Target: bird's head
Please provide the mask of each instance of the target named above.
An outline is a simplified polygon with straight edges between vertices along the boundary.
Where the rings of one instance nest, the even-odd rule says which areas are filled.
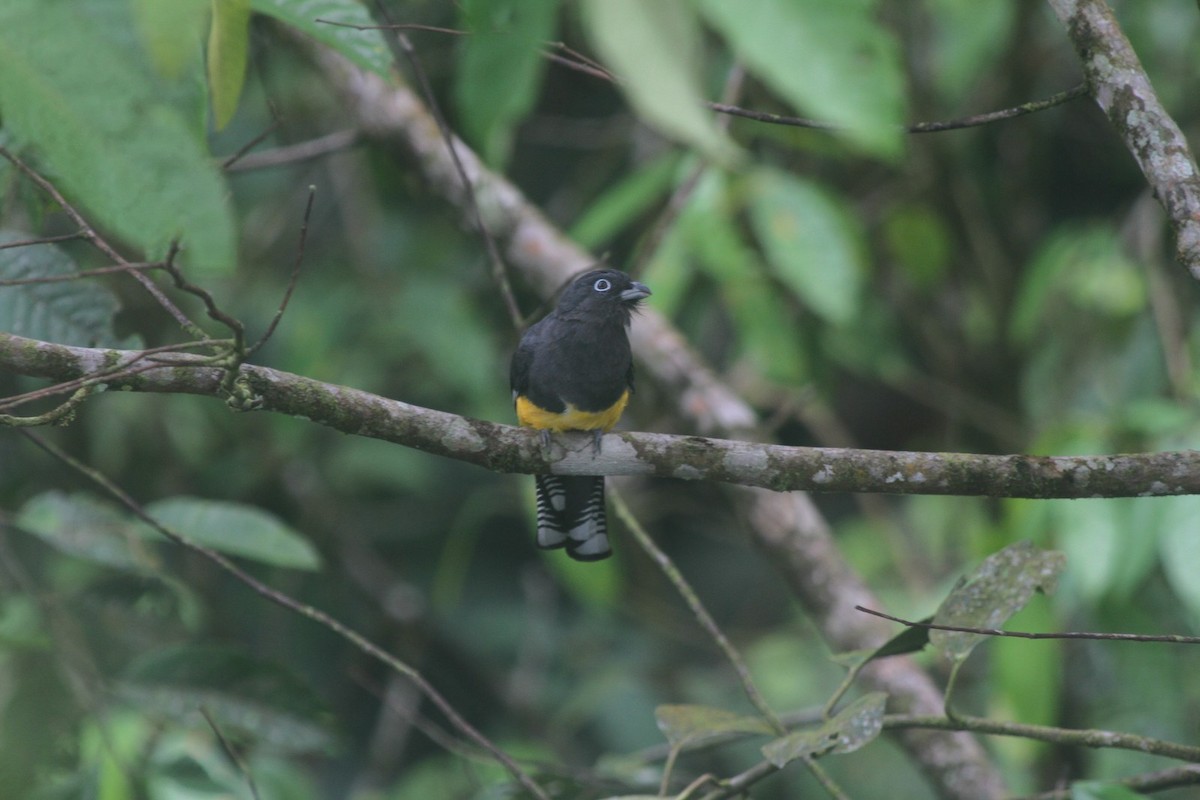
[[[640,301],[651,294],[651,290],[644,284],[633,280],[625,273],[614,269],[597,269],[586,272],[575,278],[558,300],[557,310],[561,315],[593,310],[606,316],[611,315],[627,321],[631,312],[636,308]]]

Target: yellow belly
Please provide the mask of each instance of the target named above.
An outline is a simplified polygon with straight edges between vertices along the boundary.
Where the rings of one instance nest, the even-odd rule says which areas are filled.
[[[515,403],[518,421],[522,426],[558,432],[572,430],[598,430],[608,431],[616,424],[628,402],[629,394],[627,389],[611,407],[606,410],[597,412],[582,411],[569,404],[563,412],[550,412],[536,406],[524,396],[518,396]]]

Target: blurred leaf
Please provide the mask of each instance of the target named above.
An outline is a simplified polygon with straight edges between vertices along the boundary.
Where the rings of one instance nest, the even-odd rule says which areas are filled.
[[[637,0],[582,0],[580,8],[586,32],[607,66],[619,76],[621,89],[640,116],[663,134],[702,150],[708,158],[727,163],[737,156],[735,145],[715,124],[711,113],[704,108],[706,97],[701,78],[702,35],[690,4],[681,0],[658,0],[648,3]]]
[[[828,321],[837,324],[849,323],[860,309],[860,293],[867,273],[862,253],[864,236],[839,201],[816,184],[773,169],[759,169],[750,178],[749,212],[758,240],[780,279],[810,308]]]
[[[44,341],[94,347],[128,347],[132,342],[119,340],[112,328],[113,317],[119,309],[119,302],[108,288],[94,280],[81,280],[0,287],[0,330]],[[0,250],[0,279],[9,280],[69,275],[77,272],[76,265],[67,253],[55,245],[44,244]],[[28,234],[0,230],[0,244],[36,238]]]
[[[839,713],[817,728],[797,731],[768,743],[761,748],[767,760],[779,769],[795,759],[853,752],[876,738],[881,731],[887,696],[884,692],[873,692],[855,700]]]
[[[11,651],[22,649],[38,649],[47,648],[50,644],[46,623],[33,599],[25,595],[13,594],[0,599],[0,650]]]
[[[470,35],[463,37],[455,79],[455,102],[465,130],[471,140],[478,145],[486,161],[494,167],[504,166],[510,152],[514,127],[534,106],[546,62],[542,52],[554,32],[559,0],[464,0],[459,9]]]
[[[928,207],[920,205],[907,205],[894,209],[884,220],[884,234],[888,248],[912,284],[921,289],[930,290],[939,286],[947,270],[952,250],[950,235],[940,216]]]
[[[153,256],[164,252],[171,239],[182,238],[186,262],[200,270],[230,270],[235,262],[234,227],[224,182],[212,161],[177,110],[160,98],[160,88],[105,38],[94,36],[88,25],[82,24],[74,4],[31,0],[10,0],[0,5],[0,108],[5,126],[20,142],[32,146],[65,195],[82,203],[97,221]]]
[[[735,714],[724,709],[695,705],[660,705],[655,710],[655,716],[658,726],[670,744],[678,748],[694,744],[733,733],[740,733],[769,735],[773,733],[771,725],[761,718]]]
[[[1149,499],[1085,499],[1070,501],[1042,501],[1048,514],[1046,524],[1069,563],[1064,577],[1069,581],[1072,595],[1093,603],[1106,599],[1120,601],[1131,596],[1156,566],[1164,532],[1175,522],[1167,522],[1177,507],[1183,513],[1173,519],[1189,525],[1187,514],[1198,508],[1194,502],[1176,506],[1174,501],[1190,499],[1169,497]]]
[[[161,714],[194,725],[207,727],[199,713],[202,709],[209,713],[227,736],[245,736],[293,752],[309,752],[327,749],[332,743],[325,706],[306,684],[286,668],[254,659],[234,649],[208,645],[183,645],[164,648],[138,659],[125,671],[119,692],[125,700],[136,703],[144,712]]]
[[[256,507],[237,503],[185,497],[172,497],[146,505],[146,512],[165,527],[179,533],[195,543],[226,553],[281,567],[316,571],[320,566],[320,557],[309,542],[274,515]]]
[[[390,300],[394,313],[385,321],[389,329],[399,333],[410,349],[412,357],[420,360],[420,373],[433,376],[453,390],[461,392],[474,403],[481,405],[498,394],[497,374],[479,366],[501,363],[502,357],[494,350],[494,339],[484,327],[481,315],[457,283],[429,278],[413,278],[405,281],[402,293]],[[395,341],[396,335],[382,339]]]
[[[331,48],[359,67],[386,77],[392,73],[393,58],[382,30],[359,30],[349,26],[372,26],[377,24],[364,4],[358,0],[251,0],[252,10],[275,18],[294,27]],[[318,20],[339,23],[334,25]]]
[[[250,0],[213,0],[212,22],[208,42],[207,60],[209,87],[213,107],[214,125],[217,130],[223,129],[235,113],[244,83],[249,43]]]
[[[37,536],[63,553],[116,568],[142,572],[155,570],[157,563],[153,543],[143,540],[144,531],[117,506],[84,493],[67,493],[54,489],[27,500],[17,515],[16,523],[19,528]]]
[[[594,250],[621,232],[670,192],[679,171],[680,158],[674,153],[668,153],[634,171],[590,204],[585,212],[570,228],[569,237],[585,249]],[[655,287],[656,303],[659,290]]]
[[[1178,496],[1156,499],[1162,506],[1163,515],[1158,530],[1162,567],[1170,587],[1195,618],[1200,619],[1200,575],[1196,568],[1200,561],[1200,538],[1197,534],[1196,522],[1200,517],[1200,496]],[[1140,530],[1130,530],[1131,534],[1139,537],[1146,534]]]
[[[997,59],[1003,54],[1017,16],[1017,6],[1008,0],[929,0],[928,9],[935,33],[931,48],[934,65],[929,72],[944,97],[951,103],[959,104],[980,78],[993,77]]]
[[[1023,723],[1053,725],[1059,717],[1061,708],[1062,676],[1064,669],[1064,653],[1062,643],[1055,641],[1032,642],[1013,638],[999,638],[990,645],[990,662],[995,680],[992,715],[1018,720]],[[1058,622],[1047,604],[1034,604],[1026,607],[1012,617],[1012,625],[1019,630],[1053,630]]]
[[[139,35],[147,50],[155,67],[161,75],[170,79],[178,79],[187,65],[200,56],[200,46],[209,12],[211,0],[175,0],[169,3],[158,0],[133,0],[131,8]]]
[[[642,273],[641,279],[654,290],[654,307],[666,317],[671,318],[679,311],[694,283],[695,274],[688,259],[688,238],[683,226],[676,224],[669,227]]]
[[[1087,781],[1085,782],[1076,782],[1071,785],[1071,800],[1143,800],[1149,796],[1141,794],[1119,784],[1096,781]]]
[[[716,177],[706,177],[698,188],[691,204],[678,224],[686,230],[689,248],[695,253],[704,268],[720,285],[720,293],[735,320],[740,348],[756,368],[767,378],[785,384],[798,385],[806,376],[807,360],[790,310],[769,278],[755,251],[744,241],[741,230],[735,225],[728,210],[724,181]]]
[[[934,615],[934,622],[939,625],[990,629],[999,628],[1036,593],[1053,594],[1058,577],[1065,565],[1063,553],[1041,550],[1027,541],[1021,541],[989,556],[971,575],[961,578]],[[930,642],[950,659],[959,662],[964,660],[975,646],[989,637],[979,634],[938,630],[930,630]]]
[[[1098,224],[1086,227],[1065,227],[1048,238],[1025,271],[1013,307],[1010,335],[1014,341],[1027,344],[1043,331],[1047,319],[1056,320],[1060,314],[1047,314],[1047,309],[1058,300],[1069,299],[1074,307],[1084,311],[1118,318],[1129,317],[1145,307],[1146,290],[1141,268],[1124,255],[1124,246],[1116,230],[1106,225]]]
[[[843,136],[864,151],[891,160],[901,155],[904,145],[903,120],[905,100],[904,71],[900,49],[888,29],[877,21],[875,0],[737,0],[701,0],[699,7],[748,69],[802,114],[846,128]]]

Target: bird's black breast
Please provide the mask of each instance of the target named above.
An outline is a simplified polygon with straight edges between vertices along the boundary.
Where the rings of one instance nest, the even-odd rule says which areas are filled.
[[[603,411],[615,404],[630,386],[632,357],[623,320],[599,318],[585,314],[564,316],[553,313],[529,329],[523,337],[513,358],[510,378],[514,393],[525,396],[538,406],[553,413],[563,411],[568,403],[583,411]]]

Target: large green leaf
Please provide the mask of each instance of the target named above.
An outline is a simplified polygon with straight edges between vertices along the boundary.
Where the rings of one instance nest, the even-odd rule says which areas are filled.
[[[859,311],[862,287],[866,277],[863,236],[853,218],[829,192],[812,182],[772,169],[761,169],[750,178],[749,210],[757,238],[779,277],[809,308],[830,322],[842,324],[852,321]]]
[[[934,623],[942,626],[994,629],[998,628],[1029,601],[1035,592],[1052,593],[1066,562],[1062,553],[1039,549],[1027,541],[1021,541],[991,555],[970,575],[962,578],[942,603],[934,617]],[[973,648],[988,637],[982,634],[934,629],[930,633],[930,643],[954,662],[964,661]]]
[[[228,270],[235,264],[234,227],[222,177],[180,113],[163,99],[161,88],[108,38],[94,36],[87,23],[86,9],[65,0],[8,0],[0,5],[0,108],[5,126],[19,142],[35,148],[41,163],[71,199],[81,204],[94,221],[151,254],[161,254],[172,239],[181,238],[187,265],[202,269]]]
[[[680,748],[737,733],[770,735],[774,730],[763,718],[740,715],[723,709],[696,705],[661,705],[655,709],[655,716],[659,728],[672,746]]]
[[[208,54],[207,63],[210,94],[212,101],[215,128],[219,130],[225,127],[236,110],[245,78],[249,40],[250,0],[214,0],[212,21],[208,42]]]
[[[470,35],[463,41],[455,83],[455,101],[466,135],[480,147],[488,163],[499,166],[506,162],[511,146],[513,130],[522,117],[532,108],[546,62],[541,52],[553,34],[558,0],[466,0],[461,5],[462,16]]]
[[[0,330],[40,340],[76,345],[117,347],[122,345],[112,328],[112,320],[119,307],[116,297],[107,288],[93,280],[79,280],[0,287]],[[70,256],[55,245],[44,244],[0,250],[0,280],[44,278],[74,274],[77,270]],[[0,244],[30,239],[30,235],[0,230]]]
[[[147,513],[161,524],[194,542],[222,552],[277,566],[299,569],[314,570],[320,567],[320,556],[308,541],[273,515],[255,507],[237,503],[185,497],[171,497],[146,506]]]
[[[121,509],[110,503],[82,493],[70,494],[54,490],[33,497],[23,505],[16,519],[19,528],[35,535],[62,552],[112,567],[140,572],[154,571],[157,563],[153,543],[145,540],[145,533]]]
[[[137,660],[128,668],[120,686],[119,695],[136,703],[141,709],[205,726],[199,711],[205,711],[222,731],[240,738],[248,737],[293,752],[324,750],[332,743],[325,706],[311,689],[293,673],[278,665],[259,661],[233,649],[208,645],[181,645],[158,650]]]
[[[1200,578],[1196,568],[1200,561],[1200,536],[1197,536],[1196,522],[1200,513],[1200,496],[1178,496],[1159,499],[1154,502],[1163,504],[1163,518],[1157,530],[1163,571],[1173,591],[1191,613],[1193,619],[1200,619]],[[1136,530],[1139,537],[1152,536],[1155,531]]]
[[[890,158],[898,157],[903,147],[904,73],[899,46],[890,33],[875,18],[875,0],[736,0],[700,0],[699,7],[749,69],[802,114],[844,127],[847,139],[869,153]]]
[[[155,67],[163,76],[174,79],[181,76],[186,66],[200,56],[199,43],[202,39],[212,0],[174,0],[169,3],[158,0],[133,0],[131,10],[139,37],[148,52]]]
[[[767,378],[785,384],[799,384],[807,375],[807,362],[791,312],[755,251],[744,239],[742,231],[733,221],[724,179],[719,174],[710,172],[700,183],[691,204],[681,220],[680,227],[686,231],[689,247],[698,258],[701,266],[719,282],[722,296],[735,320],[739,342],[749,361]]]
[[[714,123],[713,115],[704,108],[706,98],[701,78],[701,32],[690,5],[682,0],[582,0],[581,9],[586,30],[597,51],[621,81],[621,88],[639,115],[649,124],[665,135],[698,148],[712,158],[727,162],[736,155],[734,145]]]
[[[364,4],[358,0],[251,0],[252,11],[276,18],[296,28],[333,49],[361,68],[386,76],[392,72],[393,59],[382,30],[359,30],[348,26],[371,26],[377,24]]]
[[[677,153],[669,153],[644,164],[610,188],[592,202],[580,218],[575,221],[569,231],[571,239],[586,249],[592,250],[602,246],[653,207],[670,192],[679,173],[680,160]],[[659,292],[655,286],[656,304]]]

